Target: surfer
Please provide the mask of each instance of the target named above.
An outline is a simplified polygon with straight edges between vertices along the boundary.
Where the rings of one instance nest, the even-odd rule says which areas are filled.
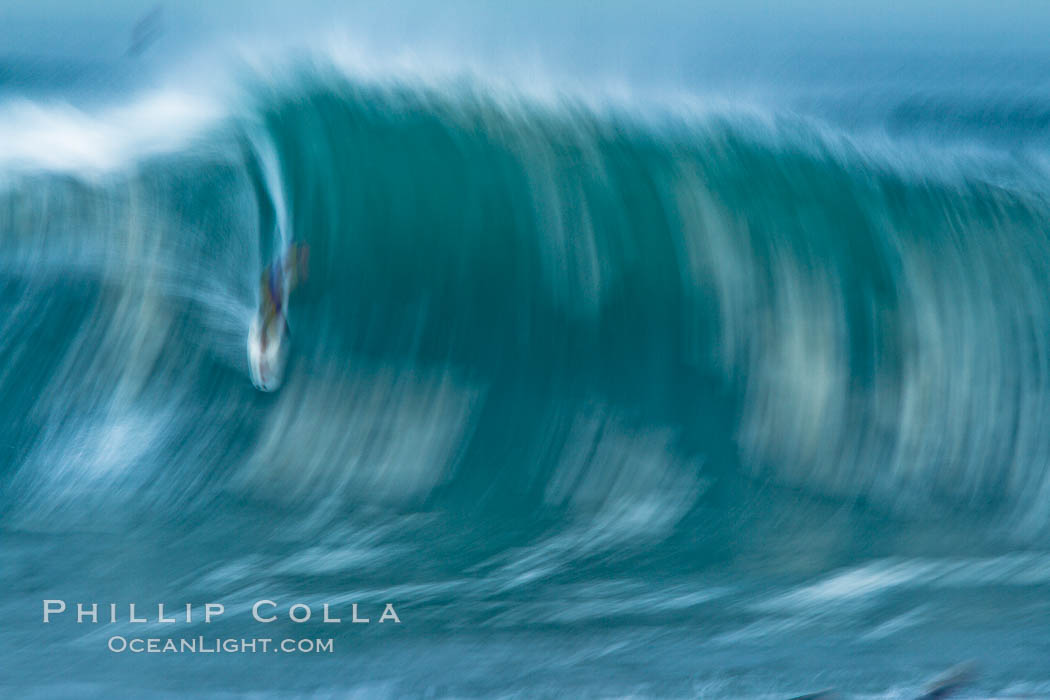
[[[288,295],[306,278],[309,254],[308,245],[291,243],[280,257],[264,269],[260,281],[262,332],[260,337],[261,349],[265,352],[269,335],[275,323],[287,327],[285,304]]]
[[[292,243],[274,261],[263,270],[260,279],[260,297],[258,310],[251,322],[247,339],[248,364],[252,382],[259,389],[266,392],[276,391],[280,387],[288,354],[288,305],[290,293],[307,277],[308,249],[306,245]]]

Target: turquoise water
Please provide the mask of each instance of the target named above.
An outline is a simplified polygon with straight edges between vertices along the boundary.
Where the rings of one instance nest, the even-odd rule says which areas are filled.
[[[372,75],[295,63],[280,77],[241,79],[228,102],[142,93],[118,109],[63,109],[45,102],[10,102],[0,204],[0,418],[2,686],[21,697],[309,696],[334,697],[782,697],[833,687],[862,696],[907,697],[946,667],[975,662],[974,695],[1048,695],[1050,343],[1049,181],[1041,144],[1046,100],[907,96],[878,116],[859,117],[856,106],[789,108],[603,100],[569,92],[546,96],[464,75],[451,80]],[[107,651],[112,635],[170,634],[157,623],[41,624],[41,603],[47,600],[226,605],[219,623],[179,622],[178,635],[334,637],[331,655],[138,655]],[[260,270],[285,238],[310,244],[312,275],[291,301],[292,359],[281,391],[260,395],[249,383],[244,344]],[[248,610],[259,599],[371,610],[395,603],[401,624],[259,626]]]

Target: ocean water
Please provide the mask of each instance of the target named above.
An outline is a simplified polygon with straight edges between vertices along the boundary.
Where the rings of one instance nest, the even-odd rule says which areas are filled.
[[[1014,68],[1038,73],[1038,59],[942,57],[920,78],[901,80],[883,58],[812,59],[835,73],[760,93],[690,85],[604,89],[550,74],[528,84],[476,66],[436,70],[424,60],[363,62],[323,48],[296,46],[217,69],[169,81],[132,76],[123,64],[9,62],[0,106],[0,687],[10,697],[642,697],[783,698],[833,687],[851,697],[915,697],[930,678],[962,662],[973,666],[961,697],[1050,697],[1050,143],[1050,95]],[[245,344],[261,271],[285,239],[311,246],[310,278],[290,301],[291,362],[281,391],[262,395],[249,382]],[[140,653],[112,650],[113,638],[330,638],[331,653]],[[852,90],[842,75],[871,64],[890,77]],[[75,603],[100,604],[100,623],[76,622]],[[273,600],[278,621],[256,622],[251,606]],[[43,624],[44,600],[65,600],[68,610]],[[311,606],[310,622],[289,621],[292,604]],[[205,623],[205,604],[222,603],[225,612]],[[319,622],[325,603],[342,624]],[[399,619],[378,622],[389,602]],[[158,602],[178,621],[158,621]]]

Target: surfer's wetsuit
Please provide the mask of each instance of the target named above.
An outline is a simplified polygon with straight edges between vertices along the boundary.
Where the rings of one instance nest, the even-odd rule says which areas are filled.
[[[269,269],[268,280],[269,301],[273,308],[275,315],[280,316],[282,309],[283,295],[282,291],[283,285],[282,274],[277,265],[271,265]],[[281,268],[285,267],[282,263]]]
[[[265,347],[268,328],[282,313],[282,284],[281,275],[277,266],[272,264],[264,270],[260,280],[261,313],[263,324],[262,341]]]
[[[289,293],[294,289],[301,277],[305,277],[305,268],[308,252],[308,247],[292,243],[281,257],[264,270],[260,283],[263,306],[263,328],[265,332],[274,321],[282,321],[284,317],[283,300],[285,282],[289,285]],[[262,338],[265,345],[267,333],[263,332]]]

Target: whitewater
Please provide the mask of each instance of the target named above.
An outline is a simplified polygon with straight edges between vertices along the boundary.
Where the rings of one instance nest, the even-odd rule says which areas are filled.
[[[678,92],[519,86],[477,70],[430,69],[416,62],[364,69],[337,53],[287,49],[261,67],[242,63],[205,85],[123,88],[100,104],[7,92],[0,96],[0,605],[0,687],[19,697],[291,697],[784,697],[834,687],[866,697],[909,697],[939,671],[972,660],[974,697],[1050,695],[1048,599],[1050,579],[1050,184],[1044,128],[1050,94],[900,92],[871,105],[815,98],[750,100]],[[338,654],[134,657],[106,652],[106,639],[146,634],[125,615],[106,625],[40,622],[42,600],[189,605],[178,632],[196,638],[258,636],[252,605],[272,599],[281,633],[334,636]],[[244,349],[262,268],[288,239],[311,246],[311,279],[291,298],[291,358],[281,390],[269,396],[252,388]],[[292,604],[380,612],[393,602],[399,623],[301,628],[286,612]],[[217,600],[225,610],[212,624],[191,612]]]

